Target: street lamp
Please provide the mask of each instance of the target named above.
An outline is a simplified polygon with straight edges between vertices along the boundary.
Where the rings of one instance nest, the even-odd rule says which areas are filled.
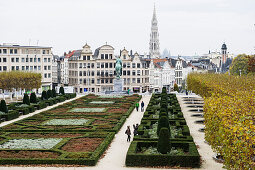
[[[241,77],[241,69],[239,70],[240,74],[239,74]]]

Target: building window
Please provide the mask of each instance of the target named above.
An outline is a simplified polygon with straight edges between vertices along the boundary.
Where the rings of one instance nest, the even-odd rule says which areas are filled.
[[[110,83],[113,83],[113,79],[110,79]]]
[[[104,59],[104,54],[101,54],[101,59]]]
[[[0,55],[2,53],[2,49],[0,49]]]
[[[87,68],[90,68],[90,63],[88,63],[87,66]]]
[[[126,60],[126,55],[123,55],[123,59]]]
[[[91,68],[94,68],[94,63],[91,63]]]
[[[101,79],[101,84],[104,84],[104,79]]]
[[[48,58],[48,62],[51,62],[51,58]]]
[[[96,83],[95,82],[94,78],[92,78],[91,81],[92,84]]]
[[[14,54],[17,54],[17,49],[14,49]]]
[[[82,71],[79,71],[79,76],[82,76]]]
[[[13,66],[12,65],[11,70],[15,70],[15,67]]]
[[[140,70],[137,70],[137,75],[140,75]]]
[[[0,57],[0,63],[2,59]]]
[[[25,66],[22,66],[22,70],[25,70]]]
[[[113,59],[112,56],[112,54],[109,54],[109,59]]]
[[[100,79],[97,79],[97,84],[100,84]]]
[[[0,71],[2,71],[2,66],[0,66]]]
[[[33,66],[30,66],[30,71],[34,70],[33,69]]]
[[[126,63],[124,61],[123,66],[123,68],[126,68]]]
[[[3,54],[7,54],[7,49],[3,49]]]
[[[47,62],[47,58],[44,58],[44,62]]]
[[[130,68],[130,63],[127,63],[127,68]]]
[[[51,73],[48,73],[48,78],[51,78]]]
[[[7,70],[7,66],[3,66],[3,71],[6,71]]]
[[[29,69],[29,66],[26,66],[26,71],[30,70]]]
[[[97,71],[97,76],[100,76],[100,71]]]
[[[126,75],[126,70],[124,70],[123,73],[123,75]]]
[[[86,60],[86,56],[83,56],[83,60]]]
[[[14,58],[11,58],[11,62],[14,62]]]
[[[44,49],[43,52],[44,55],[46,53]]]
[[[105,68],[108,68],[108,63],[105,63]]]
[[[48,70],[51,70],[51,66],[48,66]]]
[[[127,73],[127,75],[130,75],[130,70],[128,70]]]
[[[101,68],[104,68],[104,63],[101,63]]]
[[[140,83],[140,78],[137,78],[137,83]]]
[[[112,68],[112,63],[109,63],[109,68]]]
[[[44,70],[47,70],[47,66],[44,66]]]
[[[13,54],[13,49],[10,49],[10,54]]]
[[[16,66],[16,70],[19,70],[19,66]]]
[[[132,83],[136,83],[136,78],[132,78]]]
[[[16,62],[19,62],[19,58],[16,58]]]
[[[37,70],[37,66],[34,66],[34,70]]]
[[[41,62],[40,58],[36,59],[39,61],[37,62]]]
[[[82,63],[79,63],[79,68],[82,68]]]
[[[97,63],[97,68],[100,68],[100,63]]]
[[[132,68],[135,68],[136,64],[134,63],[132,63]]]
[[[87,56],[87,60],[90,60],[90,56]]]
[[[137,68],[140,68],[140,63],[137,63]]]
[[[25,62],[25,58],[22,58],[22,62]]]
[[[38,66],[38,70],[41,70],[41,66]]]
[[[91,71],[91,76],[94,76],[94,71]]]
[[[47,73],[45,73],[44,76],[44,78],[47,78]]]
[[[83,68],[86,68],[86,63],[83,63]]]
[[[33,58],[30,58],[30,62],[33,62]]]
[[[105,54],[105,59],[108,59],[108,54]]]
[[[5,58],[3,58],[3,62],[7,62],[7,59]]]
[[[132,75],[136,76],[134,75],[136,75],[136,71],[134,69],[132,72]]]

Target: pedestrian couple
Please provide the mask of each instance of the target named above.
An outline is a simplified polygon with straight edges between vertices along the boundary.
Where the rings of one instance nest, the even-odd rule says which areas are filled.
[[[127,128],[125,132],[125,133],[127,136],[127,142],[130,142],[131,137],[131,133],[130,126],[127,126]],[[137,124],[135,125],[133,125],[134,131],[134,136],[138,134],[138,126],[140,125]]]
[[[141,112],[144,112],[144,102],[142,100],[141,105]],[[139,108],[139,104],[138,101],[135,105],[137,112]]]

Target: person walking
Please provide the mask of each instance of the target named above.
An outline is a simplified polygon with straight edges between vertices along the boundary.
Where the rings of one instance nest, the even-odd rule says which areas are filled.
[[[141,112],[144,112],[144,102],[142,100],[141,107]]]
[[[128,137],[127,138],[127,142],[131,142],[130,141],[131,136],[130,138],[131,134],[130,126],[127,126],[127,131],[126,129],[125,133]]]
[[[138,101],[135,105],[137,112],[139,108],[139,103]]]
[[[133,124],[134,132],[134,136],[138,135],[138,124],[134,125],[136,124]]]

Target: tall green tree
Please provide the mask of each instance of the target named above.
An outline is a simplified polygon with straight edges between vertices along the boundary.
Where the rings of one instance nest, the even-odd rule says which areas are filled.
[[[248,73],[248,65],[249,57],[245,54],[240,54],[235,58],[234,59],[230,67],[230,74],[233,75],[247,75]]]

